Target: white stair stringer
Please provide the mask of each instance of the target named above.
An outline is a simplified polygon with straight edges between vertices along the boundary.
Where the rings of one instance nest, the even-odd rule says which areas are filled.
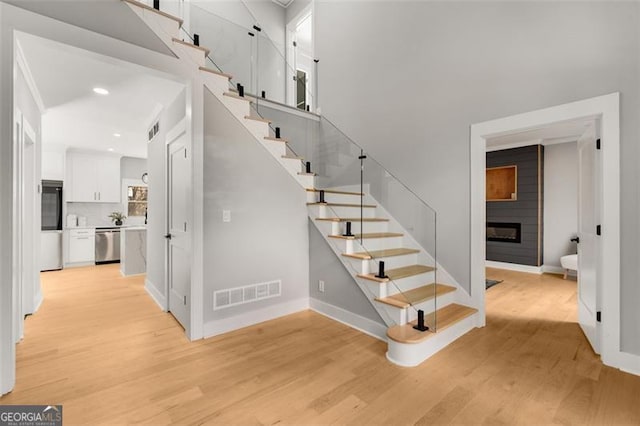
[[[173,40],[181,39],[179,22],[160,13],[154,12],[134,1],[127,1],[128,6],[147,24],[187,67],[193,68],[195,73],[200,75],[202,83],[282,166],[305,190],[315,188],[318,180],[315,175],[303,173],[302,160],[289,158],[286,142],[266,139],[272,137],[269,123],[251,118],[250,101],[226,95],[230,88],[228,76],[206,71],[205,67],[205,51]],[[375,300],[375,299],[435,282],[436,272],[432,271],[397,280],[393,283],[372,281],[358,276],[363,270],[374,271],[378,260],[361,260],[344,257],[342,253],[375,250],[364,242],[364,248],[353,240],[342,240],[328,237],[340,232],[344,223],[318,220],[320,206],[308,206],[309,217],[360,288],[388,326],[411,327],[406,323],[413,319],[415,307],[399,308]],[[404,366],[416,366],[479,324],[477,311],[435,333],[430,333],[417,343],[405,343],[389,338],[387,357],[393,363]],[[365,222],[362,232],[395,232],[404,234],[401,239],[397,237],[375,242],[375,249],[410,248],[421,250],[418,254],[402,255],[393,260],[384,258],[385,262],[394,267],[415,263],[433,265],[433,259],[368,192],[368,188],[364,188],[364,203],[378,205],[375,209],[367,210],[367,217],[387,218],[389,222]],[[440,297],[434,302],[429,300],[419,304],[416,308],[424,307],[426,313],[441,308],[443,303],[459,302],[467,306],[473,306],[469,296],[440,265],[436,264],[438,281],[454,286],[457,290]],[[360,195],[325,193],[325,199],[329,202],[360,202]],[[359,222],[353,220],[352,233],[361,233]],[[353,187],[333,188],[348,192],[360,192],[359,188]],[[317,196],[315,192],[307,192],[309,201],[314,201]],[[349,208],[340,208],[340,214],[348,214]],[[331,217],[331,212],[325,210],[322,216]],[[399,241],[403,242],[400,247],[395,247]],[[335,165],[325,164],[329,169]],[[359,217],[358,212],[351,217]]]

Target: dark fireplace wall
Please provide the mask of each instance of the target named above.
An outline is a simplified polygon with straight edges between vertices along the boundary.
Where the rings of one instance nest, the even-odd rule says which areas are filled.
[[[486,254],[487,260],[512,263],[533,266],[541,266],[543,262],[543,230],[542,226],[543,210],[543,175],[544,147],[539,145],[489,152],[486,156],[486,168],[513,165],[517,165],[517,201],[487,201],[486,206],[486,222],[498,222],[521,223],[521,243],[486,241]]]

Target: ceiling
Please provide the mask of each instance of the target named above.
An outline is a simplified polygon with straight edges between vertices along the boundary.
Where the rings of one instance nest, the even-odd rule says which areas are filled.
[[[53,144],[76,148],[115,152],[126,156],[147,158],[147,132],[159,110],[173,101],[184,88],[184,84],[151,74],[150,70],[100,55],[26,34],[19,34],[18,41],[46,111],[42,118],[42,144]],[[93,92],[94,86],[108,89],[109,95],[103,96]]]
[[[584,133],[586,125],[592,120],[574,120],[558,123],[550,126],[518,132],[516,132],[487,139],[487,151],[493,151],[503,149],[507,149],[531,145],[549,145],[576,141]]]

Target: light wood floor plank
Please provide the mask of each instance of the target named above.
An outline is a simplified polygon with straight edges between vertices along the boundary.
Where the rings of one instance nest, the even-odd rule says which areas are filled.
[[[640,378],[602,365],[576,324],[576,282],[549,275],[535,275],[488,269],[488,278],[505,280],[487,291],[487,327],[470,332],[416,368],[400,368],[385,359],[386,344],[309,310],[206,340],[189,343],[180,327],[170,315],[162,312],[144,291],[144,277],[121,278],[116,264],[41,274],[45,300],[39,312],[25,320],[25,338],[17,347],[17,384],[14,391],[0,399],[0,404],[63,404],[65,424],[336,424],[640,424]]]

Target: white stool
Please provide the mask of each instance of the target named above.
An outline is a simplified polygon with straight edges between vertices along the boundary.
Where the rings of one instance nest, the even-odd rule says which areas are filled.
[[[572,254],[574,255],[570,255],[562,256],[560,260],[562,268],[565,270],[563,279],[566,279],[569,270],[577,271],[578,269],[578,255],[576,254]]]

